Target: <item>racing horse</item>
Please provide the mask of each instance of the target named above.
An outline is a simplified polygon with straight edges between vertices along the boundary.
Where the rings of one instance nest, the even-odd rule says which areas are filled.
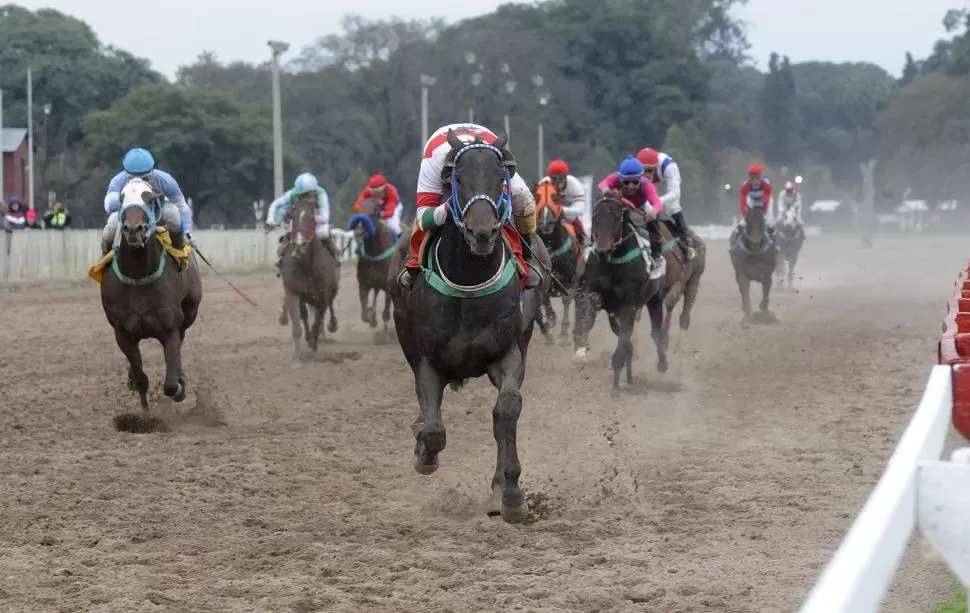
[[[690,229],[695,245],[695,257],[689,261],[685,260],[683,250],[676,248],[681,240],[673,234],[672,220],[662,220],[663,224],[659,224],[663,246],[662,250],[666,260],[666,267],[664,297],[665,314],[663,320],[663,329],[669,331],[671,325],[674,308],[683,298],[683,304],[679,318],[680,329],[685,332],[689,329],[691,314],[699,289],[701,277],[706,269],[706,244]]]
[[[632,366],[634,347],[632,338],[637,315],[640,309],[645,305],[650,316],[652,335],[658,351],[658,372],[664,372],[668,369],[667,356],[668,335],[663,326],[664,313],[663,293],[665,281],[663,277],[651,278],[644,256],[650,252],[649,243],[634,228],[630,215],[640,214],[629,201],[616,195],[601,197],[594,205],[592,220],[592,244],[584,272],[579,280],[576,298],[576,321],[574,329],[575,358],[584,360],[588,349],[588,335],[595,322],[596,313],[601,309],[606,311],[611,329],[617,337],[617,345],[612,355],[613,391],[619,390],[620,373],[625,366],[627,385],[633,385]]]
[[[750,289],[751,282],[761,282],[763,295],[760,305],[761,320],[768,322],[778,321],[768,308],[773,275],[776,265],[777,250],[776,245],[767,230],[764,207],[760,205],[754,205],[749,207],[744,224],[735,230],[729,243],[729,252],[741,297],[745,321],[753,321],[751,312]]]
[[[548,334],[548,328],[556,324],[556,315],[551,303],[550,297],[562,297],[563,311],[560,338],[568,338],[569,330],[569,311],[576,285],[585,264],[581,256],[581,249],[572,224],[565,223],[562,219],[561,194],[557,186],[552,181],[545,181],[535,186],[533,190],[536,200],[537,232],[548,252],[552,263],[552,273],[559,283],[553,282],[545,300],[537,316],[537,322],[542,332],[551,343],[552,338]]]
[[[517,422],[522,409],[521,387],[525,377],[527,350],[533,333],[535,316],[549,283],[547,275],[538,289],[521,292],[522,282],[503,227],[511,223],[511,179],[516,170],[514,159],[506,147],[508,135],[500,135],[492,145],[479,138],[465,143],[450,129],[446,138],[451,147],[441,174],[450,188],[447,203],[449,213],[444,225],[428,235],[421,250],[422,274],[416,275],[411,288],[403,291],[399,283],[392,283],[395,328],[401,349],[414,375],[419,414],[411,428],[415,437],[414,468],[422,475],[434,474],[446,444],[446,432],[442,415],[443,393],[446,385],[457,391],[469,379],[486,375],[499,393],[493,409],[493,432],[497,447],[497,459],[487,511],[490,516],[500,515],[508,523],[526,520],[529,507],[519,483],[521,469],[517,448]],[[546,267],[550,263],[540,240],[533,240],[531,247]],[[393,256],[399,264],[404,254],[403,247]]]
[[[349,230],[353,231],[358,250],[357,277],[361,310],[361,321],[377,328],[376,304],[381,291],[386,295],[382,317],[386,333],[391,317],[391,297],[388,291],[388,276],[392,256],[396,248],[396,243],[389,228],[380,218],[380,211],[369,198],[362,203],[362,212],[353,216],[349,223]],[[373,291],[373,302],[368,306],[369,295]]]
[[[315,206],[315,194],[311,193],[297,198],[290,213],[292,221],[289,240],[284,249],[280,270],[284,292],[283,309],[279,319],[280,325],[286,325],[290,320],[295,359],[301,356],[301,320],[303,337],[313,354],[317,351],[320,334],[325,313],[329,309],[328,332],[335,333],[338,327],[334,309],[334,303],[339,287],[338,259],[316,235]],[[314,317],[312,327],[308,324],[308,306],[314,309]]]
[[[129,362],[127,381],[129,389],[138,393],[142,410],[148,411],[149,378],[144,371],[139,343],[146,339],[154,339],[160,342],[163,348],[166,371],[162,388],[165,395],[178,403],[186,398],[186,381],[181,352],[186,332],[195,322],[203,293],[200,275],[195,258],[189,257],[190,249],[177,250],[171,246],[167,231],[157,227],[157,216],[160,211],[152,185],[140,178],[133,178],[125,184],[120,193],[121,207],[119,224],[113,249],[101,262],[111,262],[96,278],[101,282],[101,301],[107,320],[114,330],[117,344]]]
[[[798,223],[795,208],[788,208],[781,214],[781,219],[776,227],[775,236],[779,252],[776,268],[776,283],[780,289],[785,288],[786,268],[787,263],[787,284],[789,288],[793,287],[794,270],[805,239],[804,228]]]

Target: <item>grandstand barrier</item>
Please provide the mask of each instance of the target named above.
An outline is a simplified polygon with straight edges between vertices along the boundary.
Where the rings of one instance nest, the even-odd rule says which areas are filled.
[[[0,282],[21,282],[83,278],[88,269],[100,259],[101,230],[91,229],[67,230],[26,230],[2,233],[0,237]],[[249,270],[272,264],[275,260],[280,231],[267,234],[260,230],[210,230],[194,230],[193,237],[202,252],[220,271]],[[332,229],[332,236],[342,251],[342,260],[355,257],[357,247],[352,233],[341,229]],[[705,240],[727,240],[734,226],[694,226],[694,231]],[[820,228],[808,227],[806,231],[807,236],[819,235]]]
[[[799,613],[873,613],[879,610],[916,527],[965,587],[970,583],[970,448],[960,448],[953,452],[950,461],[940,461],[950,424],[965,438],[970,438],[970,267],[969,263],[959,274],[953,294],[948,301],[938,345],[938,363],[932,370],[916,412],[889,460],[885,471],[801,609]]]

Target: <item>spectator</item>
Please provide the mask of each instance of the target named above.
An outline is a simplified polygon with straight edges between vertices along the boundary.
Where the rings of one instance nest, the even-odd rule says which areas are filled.
[[[4,227],[7,231],[20,230],[26,228],[26,221],[23,209],[23,205],[17,196],[11,196],[8,200],[8,205],[7,210],[4,216]]]
[[[46,212],[44,216],[44,223],[46,228],[62,230],[71,225],[71,216],[60,202],[56,202],[53,207]]]
[[[42,225],[38,222],[36,210],[31,208],[27,208],[25,215],[26,223],[26,227],[30,229],[42,229]]]

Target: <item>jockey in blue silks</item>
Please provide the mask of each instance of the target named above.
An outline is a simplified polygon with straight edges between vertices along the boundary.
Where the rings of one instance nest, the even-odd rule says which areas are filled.
[[[156,214],[158,218],[158,223],[168,229],[173,247],[180,249],[192,241],[192,212],[176,180],[169,174],[155,168],[155,159],[148,150],[141,148],[133,148],[128,151],[122,160],[123,170],[114,176],[109,183],[104,201],[104,207],[109,216],[102,237],[102,249],[104,254],[110,251],[120,220],[120,210],[123,204],[120,200],[120,193],[126,182],[132,178],[138,177],[143,179],[153,186],[155,192],[165,198]]]

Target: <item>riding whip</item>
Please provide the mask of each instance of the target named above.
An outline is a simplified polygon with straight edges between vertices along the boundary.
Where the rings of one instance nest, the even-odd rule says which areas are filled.
[[[257,307],[256,303],[231,282],[218,272],[211,263],[197,247],[193,245],[193,249],[205,263],[206,263],[216,276],[222,280],[249,304],[253,307]]]

